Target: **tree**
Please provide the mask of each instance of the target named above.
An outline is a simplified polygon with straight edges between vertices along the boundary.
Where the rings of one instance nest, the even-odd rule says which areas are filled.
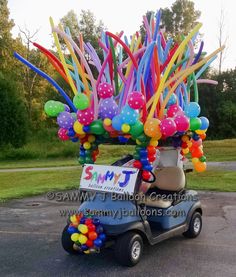
[[[0,67],[0,71],[8,72],[9,70],[10,72],[9,67],[11,64],[10,60],[13,60],[12,53],[11,48],[12,50],[12,44],[13,40],[12,38],[11,31],[14,25],[14,21],[9,18],[9,10],[7,6],[8,2],[7,0],[0,0],[0,54],[1,58]]]
[[[60,21],[64,28],[69,26],[71,33],[72,37],[75,41],[75,42],[79,43],[79,37],[82,33],[84,42],[90,42],[95,49],[97,53],[101,56],[101,50],[98,43],[98,37],[99,39],[101,33],[105,28],[103,23],[101,20],[97,23],[94,15],[91,11],[87,10],[82,10],[79,20],[78,21],[76,13],[72,10],[71,9]]]
[[[7,78],[1,74],[0,75],[0,124],[1,128],[0,145],[1,146],[8,144],[12,144],[14,147],[19,147],[23,145],[26,141],[28,126],[28,119],[26,109],[23,100],[20,96],[18,92],[17,86],[12,80]]]
[[[197,10],[195,10],[194,3],[194,2],[186,0],[176,0],[172,5],[170,9],[166,8],[162,10],[162,16],[161,25],[165,28],[165,32],[170,36],[174,37],[177,41],[180,41],[182,35],[186,36],[195,26],[198,22],[198,20],[201,14],[201,12]]]

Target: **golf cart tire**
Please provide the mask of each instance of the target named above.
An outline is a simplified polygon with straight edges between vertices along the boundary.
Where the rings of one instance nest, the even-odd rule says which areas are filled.
[[[194,212],[192,216],[190,221],[188,230],[182,234],[184,235],[184,236],[188,238],[195,238],[200,234],[202,227],[202,217],[200,213],[198,212]],[[198,228],[197,229],[199,230],[196,230],[196,227],[194,227],[194,224],[196,224],[196,220],[197,221],[199,225],[200,224]]]
[[[128,232],[118,237],[118,238],[116,242],[115,249],[115,255],[118,262],[122,265],[131,267],[137,264],[140,260],[142,255],[143,249],[143,240],[141,236],[138,233],[134,232]]]
[[[81,254],[81,253],[75,250],[74,250],[73,246],[74,242],[71,239],[71,235],[68,233],[67,228],[68,230],[68,225],[66,225],[62,233],[61,240],[62,246],[64,250],[70,254],[75,255]]]

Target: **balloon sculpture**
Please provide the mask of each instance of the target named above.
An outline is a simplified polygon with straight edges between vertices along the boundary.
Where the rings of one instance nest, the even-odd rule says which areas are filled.
[[[71,239],[74,243],[72,248],[76,251],[82,252],[86,254],[92,253],[94,252],[98,252],[101,247],[103,246],[106,239],[106,235],[105,234],[98,218],[86,217],[85,217],[81,214],[75,214],[70,217],[70,223],[68,227],[67,232],[71,235]]]
[[[58,57],[37,43],[33,43],[48,59],[55,69],[70,87],[75,96],[71,100],[60,86],[49,76],[16,53],[15,57],[50,82],[58,91],[64,99],[66,103],[50,100],[45,105],[45,111],[48,116],[57,118],[57,123],[59,127],[58,136],[62,141],[69,140],[80,143],[79,161],[81,164],[88,163],[94,163],[99,153],[98,145],[105,141],[117,139],[121,144],[131,140],[136,143],[133,166],[143,170],[143,180],[149,180],[159,141],[162,140],[171,139],[174,147],[182,147],[181,154],[184,156],[190,154],[196,172],[203,172],[206,168],[206,157],[204,156],[202,142],[206,137],[206,132],[209,125],[208,118],[199,115],[201,111],[198,101],[198,83],[216,84],[213,80],[200,79],[201,75],[214,60],[223,47],[218,49],[208,56],[203,51],[203,40],[199,46],[196,54],[194,50],[194,46],[201,24],[197,25],[189,35],[183,38],[181,43],[175,43],[172,38],[168,38],[160,28],[161,10],[148,21],[144,15],[145,37],[141,36],[138,32],[129,39],[121,32],[116,35],[107,31],[102,33],[99,42],[103,55],[102,62],[90,42],[85,43],[81,35],[79,37],[79,46],[72,40],[69,28],[64,31],[62,26],[55,27],[52,17],[50,20],[53,36],[58,53]],[[67,48],[66,55],[62,51],[59,38],[63,39]]]

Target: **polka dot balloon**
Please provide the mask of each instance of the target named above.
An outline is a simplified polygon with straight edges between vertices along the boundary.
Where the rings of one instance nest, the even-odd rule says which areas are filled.
[[[77,117],[79,122],[83,125],[88,125],[93,122],[94,118],[94,113],[92,109],[90,108],[88,108],[84,110],[78,110],[77,113]]]
[[[143,94],[137,91],[134,91],[130,93],[128,97],[128,105],[133,109],[139,109],[143,107],[145,103],[145,99],[143,95],[141,95]]]
[[[114,98],[109,98],[105,99],[102,99],[100,103],[99,112],[99,116],[103,119],[107,118],[111,119],[116,115],[118,114],[118,107],[116,103],[113,99]]]
[[[113,88],[110,84],[106,83],[101,83],[100,85],[99,83],[98,90],[98,94],[100,98],[104,99],[109,98],[113,96]]]

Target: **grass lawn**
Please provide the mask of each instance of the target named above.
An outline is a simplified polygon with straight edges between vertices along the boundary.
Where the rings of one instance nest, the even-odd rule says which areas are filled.
[[[19,198],[27,196],[37,195],[53,190],[62,190],[67,189],[78,188],[80,179],[81,170],[76,167],[73,169],[53,171],[43,171],[21,172],[4,173],[0,173],[1,182],[0,191],[0,201],[4,201],[13,198]],[[187,175],[188,185],[187,184],[188,189],[204,190],[223,191],[236,191],[236,172],[230,171],[221,171],[209,170],[201,174],[195,173],[190,173]]]

